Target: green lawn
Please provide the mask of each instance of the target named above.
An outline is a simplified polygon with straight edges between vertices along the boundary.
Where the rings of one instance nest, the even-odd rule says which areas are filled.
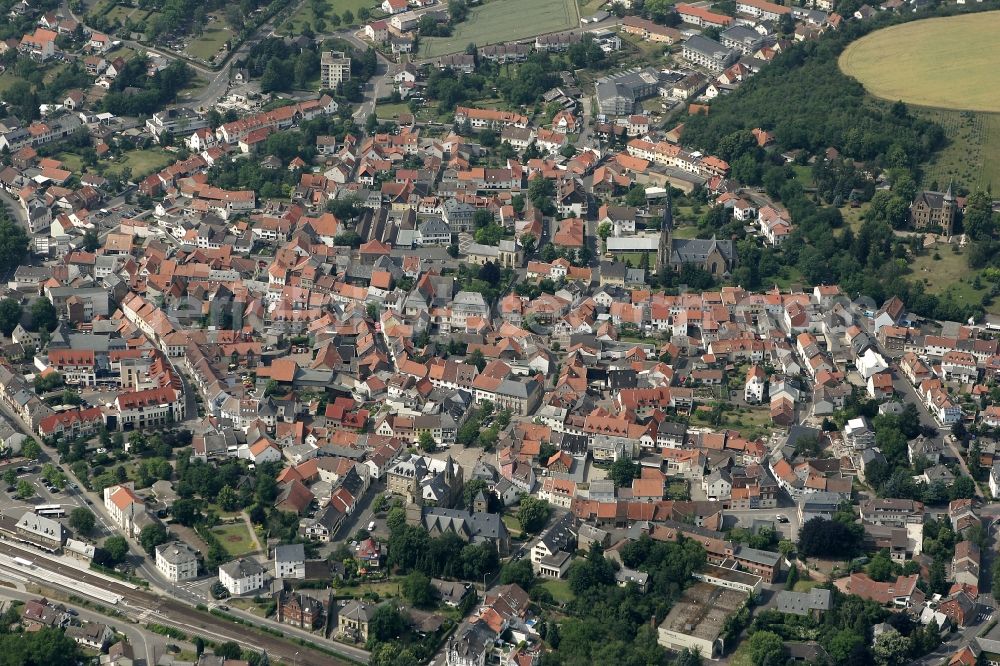
[[[661,43],[653,42],[641,39],[639,36],[623,33],[619,35],[623,42],[623,48],[626,43],[645,57],[651,60],[654,60],[662,56],[669,47]],[[662,99],[658,96],[644,101],[642,105],[644,109],[651,110],[661,114],[662,110]],[[581,16],[587,16],[588,14],[585,10],[581,9]]]
[[[0,74],[0,93],[4,92],[8,89],[15,83],[22,80],[10,71]]]
[[[132,49],[125,46],[121,46],[111,51],[106,55],[104,56],[107,61],[112,61],[118,57],[122,57],[125,61],[132,59],[135,55],[136,52]]]
[[[552,594],[554,600],[559,603],[568,603],[574,599],[574,595],[570,588],[567,580],[547,580],[541,585],[545,588]]]
[[[377,116],[381,118],[396,118],[401,114],[410,113],[408,103],[402,102],[398,103],[379,104],[376,109]]]
[[[118,173],[127,166],[131,169],[132,177],[134,181],[153,173],[174,162],[176,157],[158,148],[146,150],[138,150],[128,151],[107,166],[106,173]]]
[[[88,3],[88,13],[87,18],[92,19],[95,17],[101,16],[117,7],[114,0],[100,0],[94,4]]]
[[[688,498],[690,493],[689,488],[689,482],[686,480],[674,480],[669,483],[667,490],[667,497],[670,499],[684,499]]]
[[[231,524],[219,526],[212,528],[212,532],[219,540],[228,553],[233,557],[239,557],[256,552],[256,547],[252,536],[244,523],[240,522]]]
[[[348,25],[361,25],[362,21],[358,17],[358,9],[365,8],[373,10],[379,7],[381,3],[373,0],[326,0],[326,11],[322,14],[325,22],[325,32],[330,32],[348,26],[342,22],[340,26],[334,26],[330,18],[334,13],[343,18],[344,11],[350,10],[354,16],[354,20]],[[282,25],[280,31],[286,34],[299,34],[306,23],[317,32],[323,32],[316,28],[315,22],[318,18],[313,11],[311,3],[306,2],[301,4],[298,10],[293,14],[291,18]],[[295,27],[289,30],[289,22]]]
[[[822,584],[818,581],[808,580],[800,580],[795,583],[793,590],[796,592],[809,592],[813,588]]]
[[[258,604],[254,603],[252,599],[240,598],[232,598],[225,602],[229,605],[253,614],[259,617],[265,617],[264,608]]]
[[[233,38],[233,32],[220,21],[216,20],[210,24],[215,27],[206,28],[202,35],[192,40],[186,48],[186,53],[193,58],[211,61],[228,40]]]
[[[915,257],[909,262],[913,278],[923,283],[927,292],[945,296],[960,304],[979,303],[988,286],[987,281],[982,281],[980,289],[976,289],[972,284],[979,273],[968,268],[964,252],[955,253],[948,245],[940,245],[930,250],[928,254]],[[991,312],[1000,312],[1000,303],[995,302],[987,310]],[[935,254],[940,259],[935,259]]]
[[[781,274],[772,281],[781,289],[787,289],[791,284],[800,283],[802,282],[803,278],[801,271],[795,266],[783,266],[781,269]]]
[[[674,229],[672,236],[678,239],[692,239],[696,238],[699,231],[698,227],[693,225],[688,225],[684,226],[680,226]]]
[[[803,187],[813,187],[813,182],[812,169],[810,166],[800,165],[792,165],[792,169],[797,179],[801,183]]]
[[[643,255],[648,255],[648,262],[647,267],[655,267],[656,259],[656,252],[625,252],[616,255],[618,260],[624,262],[628,262],[630,266],[636,268],[640,266]]]
[[[109,21],[117,21],[124,26],[126,19],[131,18],[134,23],[139,24],[145,17],[148,11],[121,5],[116,5],[104,16]]]
[[[451,37],[443,38],[429,38],[422,40],[421,57],[430,58],[463,51],[469,43],[474,43],[479,46],[527,38],[535,35],[579,27],[579,11],[575,0],[496,0],[470,10],[467,20],[457,25]]]
[[[769,434],[771,427],[770,413],[768,406],[757,406],[752,408],[744,407],[739,407],[733,410],[723,412],[723,422],[720,427],[739,430],[743,436],[751,439]],[[707,422],[708,413],[699,411],[698,415],[704,415],[704,419],[698,418],[698,422]],[[742,386],[741,380],[735,387]],[[717,392],[719,388],[712,388]],[[735,385],[731,383],[731,388]]]
[[[65,152],[57,154],[56,158],[60,160],[67,168],[77,174],[82,173],[83,167],[81,158],[76,154]]]
[[[509,514],[502,515],[502,520],[512,537],[517,537],[522,535],[523,533],[520,523],[516,516]]]
[[[398,580],[391,579],[387,581],[362,584],[336,588],[338,595],[348,595],[359,598],[366,594],[376,593],[381,598],[400,596],[400,584]]]
[[[858,232],[863,221],[862,217],[871,205],[867,202],[854,209],[850,205],[839,208],[846,225],[855,233]]]
[[[592,15],[601,9],[607,2],[607,0],[579,0],[579,12],[582,17],[586,17]]]
[[[656,97],[640,101],[640,106],[642,111],[654,114],[661,114],[664,112],[662,98]],[[646,59],[655,59],[658,54],[652,53],[648,54],[644,52],[641,56]]]

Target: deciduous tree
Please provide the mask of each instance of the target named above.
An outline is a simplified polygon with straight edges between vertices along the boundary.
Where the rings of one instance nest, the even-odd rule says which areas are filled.
[[[521,496],[520,505],[517,516],[523,530],[528,533],[533,534],[538,532],[544,527],[548,520],[551,512],[548,502],[544,500],[540,500],[525,494]]]
[[[95,517],[93,513],[84,507],[77,507],[70,513],[69,524],[74,530],[80,534],[88,534],[92,532],[95,526]]]

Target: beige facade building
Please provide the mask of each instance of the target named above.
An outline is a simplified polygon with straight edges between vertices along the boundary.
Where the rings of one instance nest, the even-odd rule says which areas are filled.
[[[346,56],[344,52],[336,51],[324,51],[321,57],[321,87],[325,89],[333,89],[343,82],[350,80],[351,64],[351,59]]]

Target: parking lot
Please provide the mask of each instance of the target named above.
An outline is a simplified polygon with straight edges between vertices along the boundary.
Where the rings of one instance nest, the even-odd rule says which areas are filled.
[[[12,502],[15,507],[20,506],[42,504],[61,504],[65,499],[65,490],[61,490],[52,485],[42,477],[42,464],[24,461],[18,464],[4,467],[1,473],[6,476],[9,470],[13,469],[16,474],[16,479],[13,484],[9,484],[5,481],[3,497],[0,501],[0,505],[6,505]],[[22,480],[27,481],[33,487],[35,495],[26,499],[21,499],[17,497],[18,486]]]
[[[5,475],[8,470],[14,470],[16,477],[13,484],[8,484],[4,479],[0,496],[0,513],[17,518],[27,511],[33,511],[43,505],[60,505],[66,514],[62,521],[66,525],[66,519],[75,507],[87,507],[91,503],[79,490],[72,481],[68,481],[64,488],[60,489],[48,483],[42,476],[42,464],[20,459],[0,467],[0,475]],[[96,519],[95,530],[91,537],[95,537],[102,533],[110,533],[110,529],[103,521],[100,514],[92,510]],[[18,487],[21,481],[26,481],[34,491],[31,496],[24,498],[18,497]]]

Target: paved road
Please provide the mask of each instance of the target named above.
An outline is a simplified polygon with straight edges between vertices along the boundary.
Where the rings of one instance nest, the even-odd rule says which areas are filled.
[[[576,143],[576,147],[581,150],[592,147],[591,139],[593,132],[593,118],[592,107],[595,101],[593,96],[584,96],[581,100],[581,109],[583,121],[582,124],[583,128],[578,137]]]
[[[15,222],[27,230],[28,228],[28,221],[27,214],[18,202],[11,197],[6,191],[0,189],[0,200],[8,209],[13,217]]]

